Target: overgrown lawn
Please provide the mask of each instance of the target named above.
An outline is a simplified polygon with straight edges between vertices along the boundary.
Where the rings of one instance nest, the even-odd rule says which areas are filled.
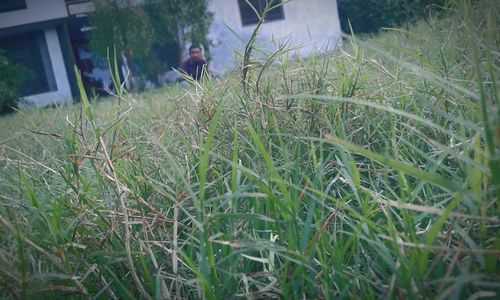
[[[263,55],[250,40],[240,68],[221,80],[207,80],[188,89],[172,87],[141,94],[121,93],[107,99],[89,100],[83,95],[80,105],[23,112],[0,118],[0,296],[8,298],[193,298],[281,298],[285,299],[346,298],[422,298],[453,299],[497,297],[500,291],[499,238],[500,187],[499,32],[499,8],[494,1],[476,1],[474,8],[468,4],[454,4],[447,9],[447,17],[422,22],[404,29],[392,29],[373,38],[346,37],[341,48],[298,60],[289,44],[276,42],[277,53]]]

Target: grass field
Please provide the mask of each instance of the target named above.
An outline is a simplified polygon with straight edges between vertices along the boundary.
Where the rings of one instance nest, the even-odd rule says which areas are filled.
[[[473,299],[500,297],[500,185],[499,32],[500,6],[492,1],[450,5],[445,16],[400,29],[389,29],[375,37],[346,37],[341,48],[329,53],[318,53],[306,59],[288,59],[293,50],[284,42],[275,53],[262,53],[251,40],[242,56],[242,68],[221,80],[209,80],[188,90],[171,87],[141,94],[122,93],[105,99],[89,101],[84,95],[79,105],[22,112],[0,118],[0,298],[121,298],[163,299],[204,298],[208,299],[261,298],[303,299],[332,298]]]

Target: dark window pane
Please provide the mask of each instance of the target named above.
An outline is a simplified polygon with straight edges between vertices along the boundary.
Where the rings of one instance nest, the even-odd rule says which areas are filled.
[[[5,52],[5,56],[13,63],[22,66],[28,72],[21,92],[21,96],[25,96],[57,90],[55,79],[45,38],[44,31],[33,32],[25,33],[0,39],[0,48]]]
[[[283,6],[281,5],[269,11],[266,17],[266,21],[277,20],[285,19],[284,18]],[[272,6],[274,6],[279,4],[283,1],[279,0],[273,0],[271,1],[270,1]]]
[[[26,4],[26,0],[0,0],[0,13],[3,12],[13,11],[14,10],[25,9],[27,8]]]
[[[255,12],[249,4],[244,0],[238,0],[239,6],[242,22],[243,25],[248,25],[258,23],[259,19],[259,15],[258,17]],[[258,0],[251,0],[249,1],[252,5],[259,13],[260,16],[260,12],[261,13]]]
[[[277,5],[283,2],[280,0],[251,0],[249,1],[258,13],[258,16],[256,13],[248,3],[244,0],[238,0],[239,9],[243,25],[249,25],[258,23],[259,17],[263,13],[267,3],[271,2],[271,5]],[[270,21],[284,19],[283,7],[280,6],[270,11],[269,11],[266,17],[266,21]]]

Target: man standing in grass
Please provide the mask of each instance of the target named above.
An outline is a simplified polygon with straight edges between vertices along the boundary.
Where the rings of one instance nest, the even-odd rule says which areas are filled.
[[[206,73],[208,67],[207,63],[203,57],[201,47],[197,45],[191,45],[189,49],[190,58],[186,60],[183,64],[182,68],[184,72],[185,72],[195,80],[200,81],[202,78],[203,70],[204,68]]]

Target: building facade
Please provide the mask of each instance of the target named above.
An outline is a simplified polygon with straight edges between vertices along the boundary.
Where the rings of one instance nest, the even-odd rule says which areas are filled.
[[[260,46],[272,51],[278,44],[288,40],[291,47],[298,47],[297,54],[305,56],[316,50],[325,51],[333,49],[341,39],[341,32],[336,0],[293,0],[282,5],[269,12],[259,34]],[[214,44],[210,49],[211,58],[210,67],[214,72],[221,72],[233,67],[239,53],[244,50],[245,43],[249,40],[256,24],[259,20],[253,9],[249,6],[245,0],[209,0],[209,8],[214,14],[214,19],[210,31],[209,37]],[[264,11],[266,0],[248,0],[260,14]],[[277,4],[282,4],[281,0],[273,0]]]
[[[78,94],[74,65],[80,70],[86,88],[107,86],[110,81],[109,73],[95,64],[89,46],[88,33],[92,30],[88,24],[88,14],[95,8],[90,0],[1,0],[0,5],[0,49],[11,61],[22,66],[31,73],[22,90],[22,98],[25,103],[41,107],[56,103],[71,102]],[[289,40],[292,46],[300,46],[299,55],[306,55],[315,49],[325,50],[334,47],[341,36],[336,0],[294,0],[270,11],[259,35],[260,41],[267,41],[271,49],[270,40]],[[235,66],[239,52],[243,50],[244,40],[248,40],[259,18],[245,0],[209,0],[209,9],[214,13],[214,19],[210,29],[209,39],[212,40],[210,70],[220,74]],[[261,14],[265,6],[267,0],[248,0]],[[277,4],[283,1],[272,0]]]
[[[71,101],[74,93],[70,83],[70,76],[75,73],[70,69],[72,60],[68,42],[67,28],[64,20],[69,17],[64,0],[6,0],[0,2],[0,47],[6,56],[15,63],[23,66],[31,73],[22,90],[22,95],[26,102],[40,106],[45,106],[51,104]]]

